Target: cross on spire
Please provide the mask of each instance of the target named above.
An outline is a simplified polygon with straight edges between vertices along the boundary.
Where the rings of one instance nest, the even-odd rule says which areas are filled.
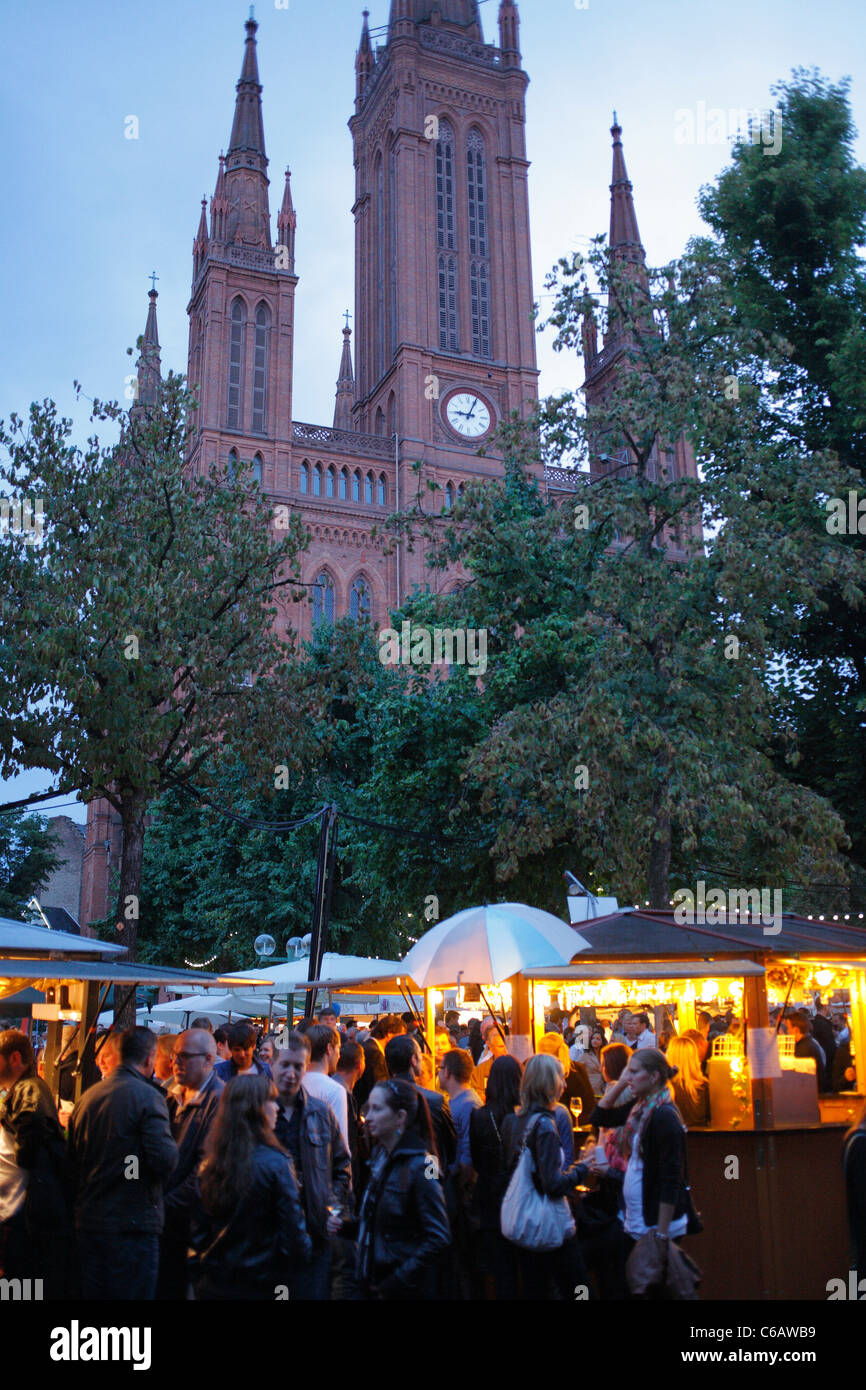
[[[349,328],[349,321],[353,316],[349,310],[345,311],[346,327],[347,331]]]
[[[151,292],[155,293],[155,281],[160,278],[154,271],[149,278],[151,279]]]

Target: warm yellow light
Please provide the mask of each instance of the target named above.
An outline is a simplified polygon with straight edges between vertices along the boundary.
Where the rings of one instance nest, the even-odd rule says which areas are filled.
[[[708,1000],[714,1000],[718,998],[719,992],[719,982],[713,979],[704,980],[702,998]]]
[[[442,1004],[444,1000],[443,992],[436,990],[429,991],[429,996],[431,1003],[435,1006]]]
[[[693,982],[688,979],[682,993],[683,1002],[692,1003],[696,1002],[697,996]]]
[[[729,992],[731,997],[736,1000],[742,999],[744,992],[744,986],[742,981],[738,980],[731,980],[729,987]]]
[[[834,978],[834,971],[827,969],[822,969],[816,973],[815,978],[818,985],[823,988],[831,984]]]

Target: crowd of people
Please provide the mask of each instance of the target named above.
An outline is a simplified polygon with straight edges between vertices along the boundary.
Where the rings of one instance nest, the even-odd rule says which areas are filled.
[[[687,1177],[686,1131],[709,1122],[706,1066],[715,1036],[737,1026],[735,1019],[702,1014],[694,1031],[656,1038],[648,1013],[622,1011],[608,1027],[551,1009],[537,1052],[522,1063],[509,1052],[508,1027],[499,1019],[445,1016],[429,1045],[414,1015],[386,1015],[364,1029],[333,1006],[272,1038],[245,1021],[214,1030],[204,1017],[180,1034],[157,1036],[141,1026],[100,1038],[96,1058],[100,1078],[60,1114],[27,1037],[13,1029],[0,1034],[0,1263],[4,1277],[42,1279],[46,1298],[214,1300],[627,1299],[629,1256],[639,1241],[663,1250],[702,1229]],[[828,1011],[782,1020],[823,1069],[824,1082],[850,1069],[850,1045]],[[858,1268],[866,1262],[866,1111],[845,1145],[845,1170]]]

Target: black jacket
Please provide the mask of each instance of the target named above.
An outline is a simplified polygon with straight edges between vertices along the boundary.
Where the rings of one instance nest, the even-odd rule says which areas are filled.
[[[342,1206],[344,1218],[351,1217],[352,1191],[352,1177],[351,1158],[333,1111],[326,1103],[309,1095],[301,1086],[296,1103],[300,1110],[300,1143],[302,1172],[298,1175],[308,1231],[313,1239],[325,1240],[329,1205],[333,1203]],[[285,1147],[289,1121],[281,1108],[275,1126],[275,1137]]]
[[[581,1104],[580,1124],[588,1124],[588,1119],[596,1103],[596,1099],[586,1067],[580,1062],[572,1062],[566,1077],[566,1090],[562,1098],[564,1104],[568,1107],[573,1100],[579,1099]]]
[[[866,1130],[856,1127],[846,1135],[843,1153],[843,1168],[845,1180],[850,1240],[850,1255],[852,1267],[857,1269],[858,1280],[866,1277]]]
[[[405,1134],[390,1154],[379,1147],[373,1161],[369,1182],[361,1209],[358,1268],[359,1279],[383,1298],[417,1298],[429,1294],[437,1260],[450,1244],[451,1238],[442,1183],[436,1176],[436,1160],[411,1132]]]
[[[538,1109],[531,1112],[529,1116],[519,1114],[507,1116],[502,1127],[503,1142],[507,1171],[510,1178],[518,1162],[528,1124],[532,1122],[527,1144],[535,1165],[534,1181],[538,1190],[555,1199],[571,1192],[590,1175],[587,1164],[574,1162],[566,1169],[562,1169],[562,1147],[551,1111]]]
[[[162,1231],[164,1218],[163,1187],[177,1165],[178,1151],[170,1130],[165,1094],[161,1087],[147,1079],[134,1068],[122,1063],[110,1077],[86,1091],[72,1112],[68,1127],[68,1150],[75,1196],[75,1223],[80,1232],[97,1234],[120,1233],[157,1234]]]
[[[365,1070],[355,1086],[353,1093],[360,1109],[365,1104],[373,1088],[378,1081],[388,1079],[388,1071],[383,1051],[375,1040],[370,1038],[363,1045],[365,1060]]]
[[[433,1132],[442,1171],[446,1173],[456,1158],[457,1146],[456,1130],[446,1097],[440,1093],[418,1086],[418,1091],[426,1100],[430,1113]]]
[[[179,1096],[171,1089],[166,1095],[173,1138],[178,1146],[178,1163],[166,1186],[165,1197],[167,1228],[185,1229],[184,1214],[188,1212],[196,1189],[197,1171],[204,1155],[204,1147],[225,1086],[213,1069],[197,1102],[181,1108]]]
[[[469,1124],[470,1149],[472,1165],[477,1174],[477,1181],[475,1189],[475,1206],[482,1230],[499,1232],[501,1204],[508,1182],[509,1175],[506,1163],[502,1133],[504,1121],[497,1127],[488,1104],[472,1111]]]
[[[290,1159],[278,1149],[260,1143],[254,1151],[251,1179],[242,1197],[228,1218],[218,1219],[199,1201],[192,1242],[197,1257],[192,1271],[199,1298],[211,1296],[273,1300],[277,1286],[288,1287],[297,1268],[309,1260],[312,1248]]]
[[[665,1104],[657,1107],[651,1112],[642,1132],[640,1156],[643,1162],[642,1202],[644,1223],[650,1228],[658,1224],[660,1203],[673,1203],[673,1220],[685,1215],[689,1208],[685,1171],[686,1155],[686,1132],[681,1115],[674,1104]],[[625,1124],[636,1101],[604,1110],[597,1105],[591,1118],[591,1123],[600,1127],[619,1127]]]
[[[7,1133],[13,1146],[15,1161],[20,1169],[28,1173],[28,1182],[23,1209],[28,1233],[57,1230],[66,1224],[66,1147],[53,1099],[46,1083],[36,1075],[24,1074],[12,1085],[0,1105],[0,1124]]]

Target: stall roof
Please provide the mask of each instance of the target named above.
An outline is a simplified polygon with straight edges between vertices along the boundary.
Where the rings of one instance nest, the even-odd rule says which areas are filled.
[[[617,962],[586,962],[582,959],[567,967],[549,967],[529,968],[521,972],[524,978],[535,980],[584,981],[605,980],[623,977],[638,980],[658,980],[756,977],[765,975],[765,967],[753,961],[726,958],[714,961],[681,961],[631,962],[624,964]]]
[[[203,972],[112,961],[108,962],[92,960],[51,960],[42,958],[0,960],[0,978],[77,980],[136,985],[197,985],[199,989],[217,987],[239,986],[245,982],[234,976],[219,976]]]
[[[622,909],[617,912],[581,924],[581,934],[590,942],[589,949],[581,953],[581,964],[593,959],[639,960],[673,958],[681,960],[693,954],[700,959],[728,954],[742,955],[751,952],[776,956],[866,956],[866,929],[833,922],[811,920],[791,913],[783,913],[779,932],[773,923],[762,924],[758,917],[750,921],[737,917],[717,923],[681,924],[675,921],[673,910]]]
[[[127,948],[117,944],[58,930],[51,930],[43,926],[0,917],[0,966],[3,959],[17,953],[27,957],[34,957],[42,953],[62,953],[74,956],[116,957],[127,953]]]

